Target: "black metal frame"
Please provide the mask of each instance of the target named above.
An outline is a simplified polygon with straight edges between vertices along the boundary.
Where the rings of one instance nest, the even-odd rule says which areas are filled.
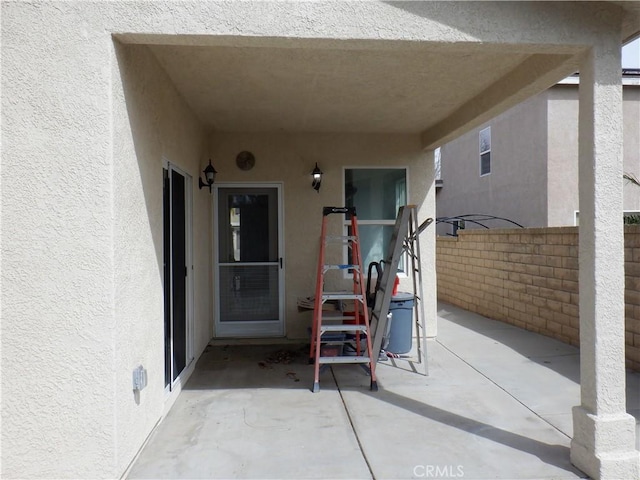
[[[445,223],[453,225],[453,233],[447,235],[453,236],[457,236],[457,230],[460,229],[460,222],[469,222],[489,230],[491,228],[482,222],[491,221],[503,221],[520,228],[525,228],[524,226],[512,220],[502,217],[484,214],[466,214],[457,216],[436,218],[436,224]]]

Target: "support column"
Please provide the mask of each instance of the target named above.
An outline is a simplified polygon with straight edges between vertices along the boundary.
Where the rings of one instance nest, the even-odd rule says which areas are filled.
[[[586,54],[580,70],[579,139],[579,206],[580,210],[579,251],[581,405],[573,408],[574,435],[571,444],[571,462],[594,479],[623,479],[640,478],[640,456],[635,447],[635,419],[626,412],[625,383],[624,236],[622,216],[623,211],[622,100],[620,42],[613,35],[603,39]]]
[[[436,238],[435,231],[436,205],[435,196],[436,188],[435,184],[436,176],[434,149],[424,150],[426,165],[425,189],[426,193],[418,219],[421,223],[428,218],[433,218],[434,222],[420,235],[421,267],[423,282],[423,292],[426,333],[427,337],[432,338],[437,336],[437,293],[436,270]]]

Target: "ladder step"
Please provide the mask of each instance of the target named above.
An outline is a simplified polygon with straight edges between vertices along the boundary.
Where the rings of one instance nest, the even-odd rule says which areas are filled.
[[[322,317],[323,322],[330,322],[350,320],[353,321],[355,317],[354,317],[353,313],[352,315],[345,315],[338,312],[338,313],[323,312]]]
[[[358,238],[358,237],[354,236],[332,235],[329,235],[325,236],[326,241],[333,243],[340,243],[357,242]]]
[[[360,266],[359,265],[349,264],[325,264],[324,266],[324,270],[344,270],[348,269],[359,270]]]
[[[366,356],[338,356],[324,357],[320,356],[319,359],[319,364],[351,364],[366,363],[370,363],[370,357]]]
[[[363,295],[346,292],[327,292],[322,294],[322,301],[331,300],[356,300],[363,301]]]
[[[366,333],[367,329],[366,325],[342,324],[344,325],[322,325],[320,328],[322,333],[327,332],[361,332]]]

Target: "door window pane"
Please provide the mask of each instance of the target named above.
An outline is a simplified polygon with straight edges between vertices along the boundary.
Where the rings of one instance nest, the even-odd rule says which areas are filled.
[[[236,191],[225,195],[222,202],[218,204],[220,223],[219,258],[221,263],[236,262],[272,262],[278,260],[277,241],[277,219],[276,214],[277,203],[273,193],[246,193]]]

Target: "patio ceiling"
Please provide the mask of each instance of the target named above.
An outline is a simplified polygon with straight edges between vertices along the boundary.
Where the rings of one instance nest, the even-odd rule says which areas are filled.
[[[488,41],[477,42],[389,41],[386,32],[380,32],[380,40],[233,35],[229,36],[166,36],[158,34],[118,34],[117,38],[126,43],[146,43],[194,112],[211,131],[226,132],[352,132],[420,134],[423,146],[432,147],[450,140],[550,86],[578,69],[578,55],[584,51],[577,45],[537,45],[533,43],[503,44],[495,35]],[[623,39],[627,40],[640,33],[640,2],[610,2],[624,8]],[[420,18],[422,13],[412,11],[414,4],[408,3],[401,7]],[[484,31],[475,34],[484,37]]]
[[[505,109],[516,102],[511,97],[516,90],[499,86],[506,81],[521,90],[524,84],[537,84],[533,93],[543,90],[576,68],[565,61],[571,57],[564,52],[541,55],[523,50],[434,45],[399,44],[391,47],[385,43],[375,49],[352,42],[332,43],[327,46],[318,43],[303,46],[236,46],[148,45],[199,119],[213,131],[226,132],[346,132],[425,133],[454,119],[438,136],[470,121],[463,112],[469,111],[474,118],[508,99]],[[553,77],[543,78],[551,69]]]
[[[305,132],[403,132],[418,133],[446,117],[460,105],[514,68],[526,58],[527,54],[440,53],[406,50],[359,50],[239,47],[152,46],[152,50],[179,90],[201,120],[215,131]]]
[[[177,39],[147,34],[146,42],[177,88],[198,117],[211,131],[226,132],[355,132],[420,134],[425,147],[448,141],[550,86],[578,69],[577,55],[582,51],[575,45],[555,45],[424,42],[258,37],[184,37]],[[627,40],[640,32],[640,2],[612,2],[624,8],[623,37]],[[127,42],[127,34],[120,37]]]

